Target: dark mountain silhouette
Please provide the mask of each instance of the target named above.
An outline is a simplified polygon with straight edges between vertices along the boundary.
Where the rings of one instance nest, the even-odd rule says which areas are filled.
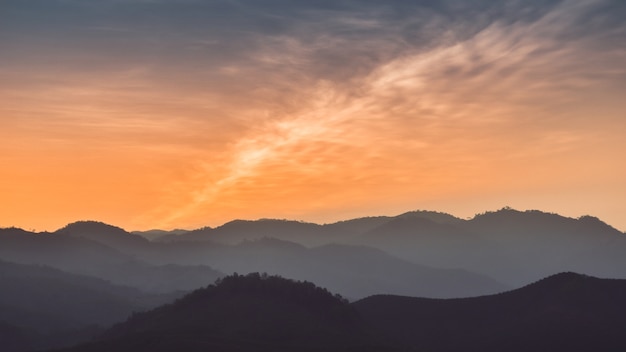
[[[64,350],[76,352],[123,351],[168,351],[172,350],[197,351],[215,350],[222,351],[480,351],[621,351],[626,345],[623,329],[626,324],[626,304],[623,299],[626,292],[626,281],[602,279],[571,273],[557,274],[517,290],[495,295],[460,299],[431,299],[383,295],[373,296],[351,304],[310,283],[300,282],[255,273],[245,276],[236,275],[227,277],[216,284],[196,291],[173,303],[148,312],[135,314],[125,322],[112,327],[93,342]]]
[[[327,234],[322,237],[326,241],[320,244],[341,243],[349,242],[353,238],[362,234],[389,221],[392,217],[384,216],[379,216],[377,217],[366,217],[353,219],[322,225],[323,231]]]
[[[130,233],[118,227],[95,221],[80,221],[69,224],[54,233],[80,238],[86,238],[113,248],[124,253],[132,253],[150,241],[139,235]]]
[[[454,223],[461,220],[449,214],[430,211],[412,211],[393,217],[384,216],[359,218],[328,224],[320,225],[312,223],[297,221],[272,219],[248,220],[234,220],[216,228],[207,227],[182,234],[174,234],[160,238],[160,241],[210,241],[228,244],[236,244],[246,240],[252,240],[270,237],[295,242],[309,246],[314,246],[332,243],[336,243],[367,232],[396,218],[421,218],[440,223]]]
[[[196,291],[173,303],[145,313],[135,314],[125,322],[115,326],[102,335],[99,341],[66,350],[76,352],[111,351],[227,351],[385,351],[390,349],[375,337],[357,313],[346,301],[308,282],[296,282],[278,277],[255,274],[244,276],[235,275],[223,278],[217,284]]]
[[[0,229],[0,259],[23,263],[44,264],[75,273],[97,276],[119,284],[129,285],[157,292],[195,289],[219,277],[221,273],[266,271],[292,278],[312,280],[351,298],[357,298],[376,293],[415,295],[434,297],[458,297],[494,293],[509,287],[518,287],[555,272],[573,271],[604,277],[626,278],[625,235],[597,219],[589,216],[575,219],[538,211],[521,211],[505,208],[498,211],[481,214],[470,220],[463,220],[444,213],[421,211],[410,212],[393,217],[376,217],[356,219],[324,225],[282,220],[233,221],[216,228],[206,228],[175,236],[177,241],[151,242],[113,226],[95,222],[77,222],[55,233],[35,234],[16,229]],[[374,255],[381,270],[366,270],[369,255]],[[273,238],[299,244],[288,245],[279,241],[272,242],[262,238]],[[343,244],[333,250],[319,249],[332,244]],[[505,285],[492,284],[484,277],[491,277]],[[387,253],[371,252],[367,247],[372,247]],[[458,280],[456,285],[442,284]],[[446,271],[460,268],[464,271]]]
[[[462,222],[463,220],[447,213],[432,211],[420,210],[403,213],[393,218],[397,218],[404,219],[416,218],[423,219],[427,219],[433,222],[441,224],[453,224]]]
[[[621,351],[626,345],[626,335],[622,332],[626,322],[626,281],[602,279],[571,273],[562,273],[544,279],[520,289],[496,295],[461,299],[440,300],[393,296],[372,296],[352,304],[360,314],[387,337],[415,350],[439,351]]]
[[[207,240],[227,244],[236,244],[246,240],[251,240],[269,237],[297,242],[307,245],[315,245],[323,242],[320,238],[322,235],[322,226],[317,224],[294,221],[269,219],[255,220],[257,221],[241,220],[234,220],[216,228],[205,228],[189,232],[179,236],[169,236],[167,240],[202,241]]]
[[[0,335],[0,343],[3,351],[22,350],[26,348],[59,346],[88,339],[98,330],[127,318],[132,312],[145,310],[168,302],[176,296],[151,295],[133,288],[113,285],[101,279],[70,274],[49,267],[17,264],[0,261],[0,321],[5,324]],[[13,341],[6,343],[12,348],[6,347],[4,341]]]
[[[132,231],[131,234],[139,235],[151,241],[159,241],[164,238],[168,238],[168,236],[177,236],[185,234],[189,232],[189,230],[179,229],[170,230],[170,231],[155,229],[144,231]]]

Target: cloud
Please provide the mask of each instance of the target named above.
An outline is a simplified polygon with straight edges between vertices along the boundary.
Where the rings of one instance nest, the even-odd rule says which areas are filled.
[[[259,52],[252,55],[261,71],[252,73],[255,80],[269,83],[253,101],[278,99],[291,102],[249,117],[248,121],[253,127],[234,142],[228,153],[228,165],[217,180],[210,166],[205,165],[199,171],[212,176],[205,182],[201,175],[196,175],[192,200],[173,214],[172,221],[220,201],[222,193],[236,189],[243,180],[256,179],[260,183],[264,183],[264,165],[277,162],[290,165],[284,172],[306,167],[306,161],[312,159],[308,152],[332,154],[324,163],[358,163],[354,157],[333,154],[331,145],[348,144],[360,153],[358,159],[366,161],[362,170],[389,167],[389,160],[397,159],[396,167],[418,154],[423,165],[435,165],[444,158],[451,162],[461,162],[469,157],[479,165],[482,158],[527,159],[570,150],[588,138],[589,131],[579,129],[577,123],[564,123],[563,119],[578,118],[559,108],[565,104],[576,104],[578,97],[574,92],[605,84],[612,79],[607,73],[623,72],[620,49],[600,51],[590,50],[598,34],[594,33],[564,42],[560,39],[575,27],[579,18],[597,6],[599,2],[571,1],[563,3],[531,21],[495,20],[469,37],[461,39],[446,32],[434,34],[441,41],[426,46],[404,47],[402,52],[387,57],[383,54],[367,63],[351,59],[345,70],[351,73],[346,83],[326,71],[324,65],[334,63],[325,50],[353,52],[368,46],[366,37],[363,42],[351,43],[340,36],[331,36],[315,31],[320,37],[306,41],[288,35],[260,37]],[[395,175],[401,180],[403,172],[419,179],[422,169],[386,169],[386,176],[392,183]],[[337,22],[362,28],[381,27],[378,22],[362,22],[338,18]],[[321,171],[309,168],[308,173],[327,178],[325,165],[316,165]],[[395,52],[397,43],[379,44],[382,51]],[[610,68],[589,65],[598,60],[611,63]],[[283,97],[277,98],[271,93],[274,88]],[[328,150],[311,148],[315,144],[324,146]],[[511,128],[519,131],[514,137],[508,132]],[[376,155],[389,159],[381,164]],[[546,114],[545,110],[554,110],[557,114]],[[352,70],[352,65],[364,67]]]
[[[18,13],[17,21],[55,15],[64,20],[62,26],[41,20],[28,31],[46,35],[28,36],[13,21],[1,42],[18,51],[0,53],[0,76],[6,84],[2,89],[2,103],[0,123],[8,131],[26,133],[40,142],[48,138],[101,148],[114,154],[122,150],[150,150],[154,160],[162,153],[180,160],[180,169],[159,189],[155,209],[145,209],[144,224],[162,220],[163,226],[204,221],[203,214],[254,208],[271,211],[280,206],[305,214],[309,206],[359,207],[371,204],[441,196],[469,189],[484,190],[526,167],[557,176],[562,172],[548,162],[556,155],[565,159],[596,141],[620,118],[618,93],[626,80],[624,6],[613,1],[420,1],[328,1],[316,2],[272,1],[127,1],[82,2],[52,1]],[[606,113],[598,114],[599,101]],[[297,205],[289,199],[304,199]]]

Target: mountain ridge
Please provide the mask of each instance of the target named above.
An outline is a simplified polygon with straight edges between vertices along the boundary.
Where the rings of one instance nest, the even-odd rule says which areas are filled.
[[[126,321],[115,326],[90,343],[63,350],[68,352],[131,351],[165,351],[176,348],[194,352],[212,349],[235,352],[263,351],[419,351],[449,352],[462,350],[471,352],[522,351],[587,351],[597,349],[608,351],[621,351],[626,344],[622,329],[626,321],[626,304],[622,298],[626,293],[626,280],[607,280],[569,272],[555,274],[521,288],[498,294],[471,298],[439,299],[386,295],[375,295],[349,304],[341,298],[311,283],[292,280],[257,273],[229,276],[207,287],[193,292],[175,302],[144,313],[135,314]]]

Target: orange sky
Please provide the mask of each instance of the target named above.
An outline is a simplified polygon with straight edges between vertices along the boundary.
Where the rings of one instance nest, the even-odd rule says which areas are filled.
[[[399,33],[389,23],[404,24],[381,10],[328,12],[315,18],[315,9],[296,9],[308,15],[280,29],[237,32],[220,21],[216,32],[204,38],[206,28],[145,22],[113,14],[132,13],[127,6],[158,6],[159,2],[106,2],[109,16],[74,4],[97,24],[85,24],[61,9],[68,4],[55,0],[40,8],[9,1],[7,15],[16,14],[0,38],[0,45],[12,49],[0,55],[0,225],[50,231],[78,219],[96,219],[129,229],[186,228],[218,225],[234,218],[288,218],[322,223],[366,215],[390,215],[417,209],[444,211],[462,217],[507,206],[556,212],[569,216],[594,215],[619,229],[626,230],[626,137],[626,45],[626,24],[611,22],[610,4],[602,1],[565,1],[520,20],[506,13],[490,18],[448,21],[429,12],[415,12],[428,25],[408,34],[428,36],[426,42],[407,43],[408,22]],[[155,16],[175,22],[174,14],[155,11]],[[229,46],[216,48],[224,40]]]

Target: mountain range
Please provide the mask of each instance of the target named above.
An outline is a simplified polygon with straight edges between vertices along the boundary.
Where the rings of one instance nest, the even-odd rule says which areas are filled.
[[[269,237],[297,243],[311,247],[329,244],[338,244],[366,246],[382,250],[398,258],[417,264],[438,268],[459,268],[490,277],[510,287],[518,287],[556,272],[573,271],[601,277],[626,278],[626,234],[591,216],[583,216],[577,219],[535,210],[520,211],[505,207],[497,211],[486,212],[469,219],[461,219],[445,213],[429,211],[413,211],[393,217],[380,216],[354,219],[325,225],[283,220],[232,221],[216,228],[205,228],[176,235],[170,234],[155,240],[161,242],[175,243],[182,242],[208,242],[234,245],[243,241]]]
[[[195,291],[171,304],[143,313],[136,314],[105,332],[91,342],[64,350],[69,352],[130,351],[251,351],[544,351],[620,351],[626,346],[626,338],[622,330],[626,323],[626,305],[623,298],[626,293],[626,280],[599,279],[572,273],[561,273],[516,290],[496,295],[461,299],[428,299],[386,295],[369,297],[351,304],[337,296],[308,282],[298,282],[277,277],[255,274],[225,277],[215,285]]]
[[[626,235],[591,215],[575,219],[538,211],[521,211],[505,208],[466,219],[431,211],[415,211],[391,217],[383,216],[353,219],[329,224],[316,224],[286,220],[236,220],[215,228],[206,227],[196,230],[130,232],[118,227],[95,221],[78,221],[53,232],[36,233],[16,228],[0,228],[0,343],[10,351],[67,346],[88,339],[112,324],[123,321],[128,315],[164,304],[222,278],[264,272],[293,280],[306,280],[345,297],[366,321],[380,300],[403,301],[399,296],[418,297],[402,304],[400,311],[428,311],[415,302],[444,302],[465,312],[465,302],[482,302],[483,297],[512,297],[512,290],[560,272],[572,272],[604,278],[626,279]],[[376,331],[372,345],[404,349],[415,344],[406,336],[385,331],[385,326],[375,326],[376,321],[391,322],[392,318],[383,315],[363,325]],[[543,315],[524,316],[533,306],[513,300],[502,303],[487,303],[482,309],[507,311],[508,307],[523,306],[523,320],[531,323]],[[611,291],[612,287],[573,273],[556,277],[574,277]],[[399,312],[396,318],[410,326],[421,326]],[[453,331],[442,322],[438,322],[431,332]],[[445,344],[434,344],[426,349],[446,350]],[[520,323],[519,331],[532,331],[531,327]],[[468,328],[468,337],[482,334]],[[493,328],[501,325],[497,319],[490,323]],[[395,309],[393,305],[385,303],[384,310]],[[453,314],[437,308],[436,314]],[[561,309],[556,300],[549,307]],[[499,302],[503,298],[490,298],[488,302]],[[469,319],[478,319],[478,313],[471,313]],[[564,314],[572,307],[565,307],[560,312]],[[477,342],[466,336],[468,344]],[[591,311],[584,313],[595,319]]]

